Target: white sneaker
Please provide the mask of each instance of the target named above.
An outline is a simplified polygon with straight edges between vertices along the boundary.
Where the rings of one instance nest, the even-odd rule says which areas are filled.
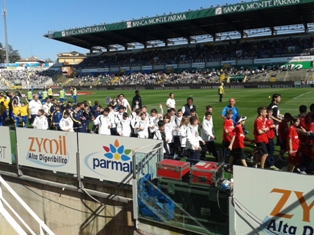
[[[280,169],[278,168],[277,167],[273,165],[274,166],[270,166],[269,169],[277,171]]]
[[[297,171],[301,174],[302,174],[306,175],[307,173],[303,170],[302,170],[299,168],[297,168]]]

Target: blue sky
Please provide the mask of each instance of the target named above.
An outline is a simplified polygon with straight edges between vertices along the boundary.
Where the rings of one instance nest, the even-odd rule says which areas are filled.
[[[24,0],[14,1],[6,0],[8,37],[9,44],[15,49],[19,51],[22,58],[36,56],[41,59],[45,59],[50,58],[55,61],[57,52],[79,51],[85,54],[87,50],[49,39],[42,36],[50,30],[60,31],[66,29],[77,27],[82,27],[106,22],[107,23],[119,22],[125,20],[136,19],[147,16],[151,17],[165,13],[169,14],[170,12],[175,13],[187,11],[189,9],[194,10],[201,9],[199,7],[208,8],[212,5],[215,6],[227,3],[231,4],[241,2],[240,0],[228,0],[224,1],[214,0],[209,1],[201,0],[136,0],[132,1],[128,0],[116,0],[112,1],[102,0],[47,0],[43,1],[35,0],[26,1]],[[0,43],[5,44],[3,24],[3,18],[1,15],[0,24]]]

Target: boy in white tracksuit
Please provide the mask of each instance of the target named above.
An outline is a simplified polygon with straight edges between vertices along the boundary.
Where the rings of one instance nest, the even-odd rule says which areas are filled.
[[[204,160],[205,160],[206,149],[210,154],[211,152],[214,157],[215,157],[216,162],[218,162],[218,157],[214,141],[216,138],[214,135],[213,125],[212,118],[212,113],[210,112],[206,112],[205,114],[205,118],[203,119],[201,132],[201,136],[202,138],[205,142],[206,148],[205,145],[201,152],[201,159]]]
[[[191,164],[192,165],[196,164],[200,159],[200,152],[201,148],[199,142],[205,143],[201,137],[199,136],[198,129],[198,118],[194,116],[195,117],[190,117],[190,125],[188,126],[187,133],[187,147],[189,152],[189,156],[188,158]]]
[[[70,117],[70,114],[68,112],[64,112],[63,116],[59,123],[59,126],[62,131],[70,132],[74,132],[73,127],[73,121]]]
[[[98,133],[101,134],[107,135],[111,135],[111,133],[110,129],[112,125],[112,121],[110,117],[108,116],[109,112],[109,109],[107,108],[105,108],[103,112],[103,115],[99,115],[96,119],[93,120],[94,125],[99,125],[99,129]]]
[[[39,109],[38,114],[35,118],[33,124],[31,125],[35,128],[33,129],[38,129],[47,130],[48,128],[48,121],[46,117],[45,115],[44,117],[44,111],[43,109]]]
[[[168,158],[170,153],[170,149],[166,138],[165,127],[165,122],[161,120],[159,122],[158,120],[158,125],[159,129],[154,133],[153,138],[153,139],[162,140],[163,142],[163,149],[164,157],[167,158]]]
[[[189,125],[189,118],[187,117],[183,117],[180,124],[179,133],[181,146],[181,150],[183,157],[184,157],[188,156],[186,147],[187,137],[187,129]]]
[[[131,122],[129,118],[128,119],[128,114],[126,113],[123,114],[123,119],[118,123],[117,127],[117,131],[120,136],[129,137],[130,137],[131,133]]]
[[[147,140],[148,136],[148,120],[146,118],[146,113],[143,112],[140,114],[141,118],[137,124],[136,123],[135,129],[137,129],[138,134],[138,138],[146,138]]]

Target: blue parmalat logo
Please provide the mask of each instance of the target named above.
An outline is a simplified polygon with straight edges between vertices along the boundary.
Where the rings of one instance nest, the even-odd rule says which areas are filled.
[[[104,158],[98,158],[99,152],[95,152],[88,155],[85,159],[85,164],[87,167],[95,172],[97,169],[104,169],[118,171],[127,173],[132,172],[132,163],[131,159],[128,155],[132,152],[131,151],[130,149],[125,149],[124,145],[120,145],[119,141],[115,140],[114,144],[109,144],[109,146],[103,146],[105,153],[103,154]],[[92,159],[92,167],[90,167],[89,160],[91,157]],[[99,173],[96,172],[98,175]]]

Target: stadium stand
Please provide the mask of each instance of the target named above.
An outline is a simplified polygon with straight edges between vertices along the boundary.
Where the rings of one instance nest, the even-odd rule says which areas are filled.
[[[293,68],[282,66],[283,63],[271,64],[253,64],[255,59],[264,59],[277,57],[298,56],[305,56],[313,54],[314,49],[314,38],[311,36],[285,37],[263,39],[231,40],[227,42],[222,42],[214,44],[206,43],[191,45],[184,45],[171,47],[153,48],[127,51],[105,52],[95,56],[90,56],[76,66],[77,74],[72,80],[64,80],[58,84],[63,84],[66,82],[70,86],[81,86],[104,85],[110,86],[143,84],[147,85],[160,84],[179,84],[202,83],[210,83],[222,81],[239,82],[260,82],[291,81],[310,80],[312,77],[312,71],[308,69]],[[108,68],[137,67],[173,64],[190,64],[199,62],[217,62],[218,66],[214,68],[202,68],[176,69],[167,71],[163,69],[157,70],[137,71],[95,72],[83,72],[84,69],[101,68]],[[233,60],[251,60],[252,64],[248,65],[238,66],[232,65],[226,66],[221,66],[219,62]],[[234,75],[244,76],[242,79],[227,78]],[[219,79],[220,75],[225,78]]]
[[[87,58],[76,67],[80,68],[106,67],[125,66],[162,65],[169,64],[176,64],[200,62],[206,62],[242,59],[268,58],[286,56],[309,55],[313,47],[314,41],[314,37],[307,37],[303,38],[272,39],[248,41],[236,40],[213,45],[207,43],[201,44],[191,47],[183,46],[176,48],[161,48],[145,49],[134,51],[110,52],[105,52],[98,56]]]
[[[53,84],[53,77],[58,71],[58,69],[31,69],[33,70],[27,69],[1,69],[0,72],[0,77],[2,81],[2,85],[0,82],[0,88],[3,89],[7,88],[11,88],[17,85],[17,84],[23,88],[41,88],[45,86],[49,86]]]

